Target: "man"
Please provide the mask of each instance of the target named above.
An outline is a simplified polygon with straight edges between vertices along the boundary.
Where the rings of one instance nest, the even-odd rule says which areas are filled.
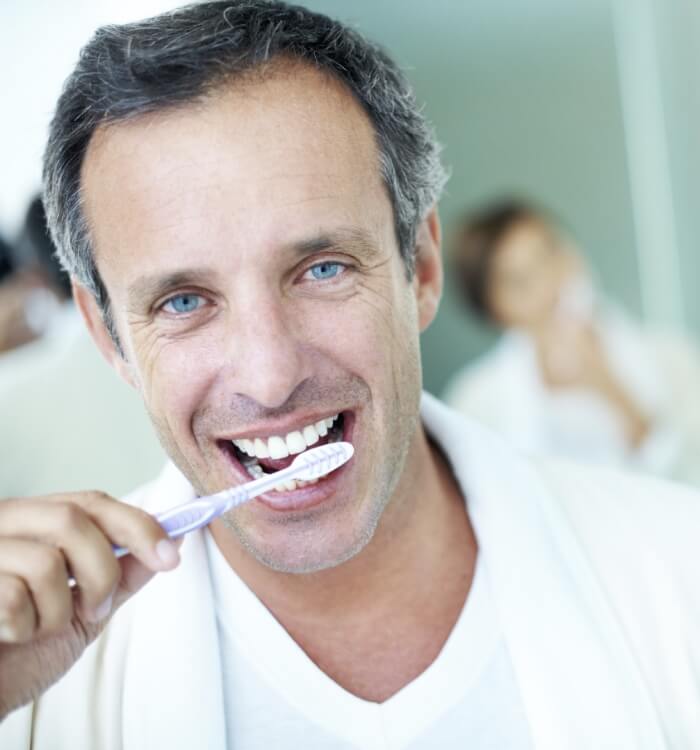
[[[419,332],[434,318],[441,290],[440,231],[435,204],[444,180],[436,145],[402,77],[387,57],[341,25],[297,7],[251,0],[199,5],[143,24],[102,30],[84,52],[59,104],[46,157],[47,206],[56,239],[73,277],[75,298],[100,349],[123,377],[138,389],[173,464],[156,483],[132,497],[133,508],[96,493],[8,502],[0,511],[0,598],[3,747],[138,748],[309,748],[590,747],[641,748],[688,747],[700,736],[696,714],[698,653],[690,638],[696,566],[689,531],[700,513],[694,493],[556,467],[537,470],[427,397],[420,404]],[[288,487],[241,507],[185,540],[178,553],[147,514],[278,468],[301,446],[342,438],[356,447],[352,463],[314,485]],[[127,546],[134,554],[116,563],[109,543]],[[649,551],[654,533],[664,561],[657,565]],[[80,593],[72,595],[65,581],[70,569]]]

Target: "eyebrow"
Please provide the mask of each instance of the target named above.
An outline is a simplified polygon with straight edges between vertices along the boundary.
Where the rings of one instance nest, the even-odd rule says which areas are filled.
[[[362,259],[367,261],[378,255],[380,251],[369,234],[358,228],[342,228],[332,232],[319,235],[315,237],[292,243],[291,247],[294,252],[302,257],[335,248],[341,249],[345,247],[353,249]]]
[[[368,262],[379,255],[380,251],[368,233],[358,228],[341,228],[336,230],[283,245],[282,252],[291,253],[302,258],[336,248],[340,249],[349,248],[362,260]],[[168,273],[140,277],[128,288],[128,298],[130,306],[137,306],[147,304],[173,290],[183,286],[192,285],[206,286],[213,281],[217,273],[207,267],[192,267],[179,269]]]

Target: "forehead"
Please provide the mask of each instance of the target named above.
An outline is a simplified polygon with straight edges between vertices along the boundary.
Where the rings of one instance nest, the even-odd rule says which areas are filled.
[[[492,267],[495,273],[506,273],[514,269],[528,269],[532,263],[538,262],[554,248],[555,240],[551,230],[544,224],[535,218],[520,220],[508,230],[499,242],[492,261]]]
[[[117,253],[126,254],[137,244],[142,262],[148,262],[152,252],[167,243],[171,248],[218,247],[221,243],[264,246],[283,239],[287,243],[311,227],[314,231],[333,230],[325,224],[352,225],[360,216],[365,224],[385,221],[389,201],[381,179],[374,132],[369,119],[351,93],[340,82],[298,63],[268,76],[224,84],[201,101],[103,127],[92,137],[82,169],[83,201],[98,264]]]

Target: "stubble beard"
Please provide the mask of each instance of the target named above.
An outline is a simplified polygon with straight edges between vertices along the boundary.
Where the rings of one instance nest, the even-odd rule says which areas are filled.
[[[285,549],[267,548],[256,541],[241,520],[237,509],[222,517],[223,524],[234,534],[242,547],[260,563],[271,570],[282,573],[303,574],[315,573],[339,566],[358,555],[373,539],[380,522],[393,498],[404,470],[411,445],[419,424],[418,409],[401,410],[399,401],[395,399],[385,441],[387,451],[377,451],[373,455],[379,458],[376,471],[370,478],[360,503],[353,499],[344,508],[344,516],[350,516],[347,526],[340,520],[329,519],[329,527],[324,527],[323,518],[317,515],[318,511],[280,519],[278,528],[282,528],[286,540]],[[339,525],[344,533],[338,538]]]

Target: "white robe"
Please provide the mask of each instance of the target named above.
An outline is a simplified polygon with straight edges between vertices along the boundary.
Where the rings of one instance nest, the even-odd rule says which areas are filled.
[[[680,486],[561,463],[534,464],[517,456],[490,432],[457,416],[429,396],[423,397],[422,416],[427,431],[443,448],[463,489],[497,607],[535,747],[539,750],[659,750],[700,748],[700,557],[696,552],[700,517],[700,494]],[[34,704],[14,712],[0,726],[0,746],[5,750],[117,750],[191,749],[224,750],[226,733],[215,615],[203,534],[194,532],[182,545],[182,564],[173,572],[159,575],[115,615],[105,632],[69,673]],[[152,513],[193,497],[193,490],[172,465],[158,480],[131,499]]]

